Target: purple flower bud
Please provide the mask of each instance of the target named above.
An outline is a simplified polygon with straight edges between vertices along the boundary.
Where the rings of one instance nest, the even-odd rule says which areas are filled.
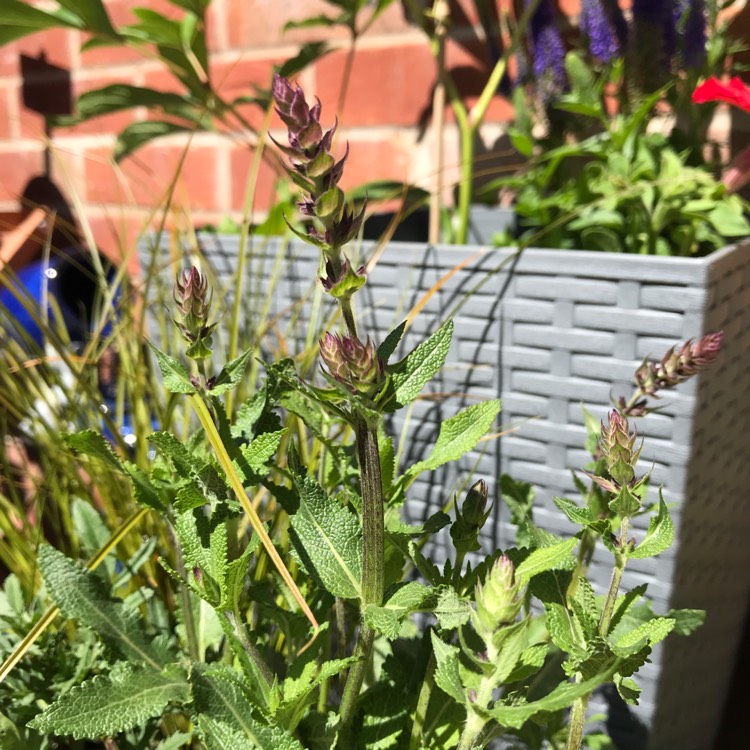
[[[174,321],[183,338],[190,344],[186,354],[195,359],[201,359],[207,357],[211,352],[211,337],[216,324],[209,325],[208,321],[212,299],[212,294],[209,289],[207,278],[194,267],[177,275],[173,291],[173,295],[177,311],[177,316]]]
[[[368,338],[364,343],[355,337],[338,335],[327,332],[319,344],[321,357],[332,377],[355,393],[373,396],[383,383],[385,369],[382,361],[378,356],[373,342]]]
[[[620,487],[632,484],[636,476],[635,468],[641,449],[635,447],[637,437],[635,433],[630,434],[628,420],[615,409],[609,412],[607,425],[602,425],[599,447],[602,455],[606,461],[609,474],[616,486]]]

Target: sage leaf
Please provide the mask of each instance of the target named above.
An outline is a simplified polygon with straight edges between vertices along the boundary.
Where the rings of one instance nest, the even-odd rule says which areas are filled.
[[[640,559],[654,556],[663,552],[671,546],[674,536],[674,525],[660,489],[659,498],[659,505],[657,514],[650,519],[648,530],[642,542],[629,553],[629,557]]]
[[[459,670],[459,651],[457,647],[447,644],[433,631],[431,635],[436,662],[435,683],[446,693],[460,704],[466,704],[467,698]]]
[[[154,645],[154,642],[144,630],[138,612],[125,607],[122,602],[112,598],[105,583],[77,562],[66,557],[63,553],[48,545],[43,545],[38,551],[41,574],[48,592],[64,615],[97,632],[104,641],[126,658],[137,663],[142,662],[157,672],[161,671],[166,660]]]
[[[432,594],[432,589],[418,582],[411,582],[399,588],[389,596],[382,606],[370,605],[365,609],[364,616],[366,623],[372,628],[385,635],[388,639],[392,640],[398,637],[404,619],[410,614],[420,609]]]
[[[249,349],[238,357],[226,364],[222,369],[211,386],[210,391],[212,395],[220,395],[236,387],[242,380],[244,376],[248,361],[252,353],[253,349]]]
[[[113,670],[109,677],[99,675],[71,689],[32,720],[28,726],[38,731],[58,735],[69,735],[76,739],[94,739],[127,731],[161,714],[170,702],[181,702],[187,699],[187,682],[181,669],[175,667],[161,672],[125,663]]]
[[[450,347],[454,326],[452,320],[448,320],[424,342],[418,346],[402,360],[387,369],[391,377],[389,407],[392,403],[394,408],[399,408],[407,405],[417,398],[426,384],[431,380],[444,364]]]
[[[179,361],[163,352],[152,344],[150,344],[152,350],[156,358],[162,376],[164,388],[173,393],[195,393],[197,388],[191,383],[189,374],[185,366]]]
[[[311,576],[331,594],[344,598],[361,598],[362,556],[361,527],[357,516],[328,495],[313,478],[307,475],[301,476],[293,472],[292,476],[299,498],[299,507],[292,517],[290,534],[296,557]]]
[[[557,544],[535,550],[516,567],[516,578],[522,585],[538,574],[549,570],[561,568],[571,568],[576,564],[572,554],[579,541],[576,537]]]

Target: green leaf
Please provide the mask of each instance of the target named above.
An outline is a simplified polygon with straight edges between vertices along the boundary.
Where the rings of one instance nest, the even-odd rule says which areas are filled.
[[[257,723],[253,715],[253,704],[247,699],[251,696],[246,685],[238,673],[226,666],[214,665],[209,666],[194,664],[190,678],[193,703],[197,713],[225,723],[247,736],[251,736]]]
[[[90,554],[97,551],[109,541],[111,534],[102,518],[95,508],[86,501],[80,498],[75,498],[71,513],[76,534],[82,545]]]
[[[551,546],[535,550],[516,567],[516,578],[522,585],[529,581],[532,577],[549,570],[564,568],[571,569],[575,564],[575,560],[571,554],[580,541],[576,537]]]
[[[111,467],[123,472],[123,466],[119,459],[114,452],[111,444],[99,433],[90,429],[75,433],[63,434],[63,439],[65,443],[78,452],[86,455],[98,458]]]
[[[746,236],[750,231],[750,226],[744,216],[741,204],[732,201],[726,198],[716,205],[707,217],[717,232],[724,237]]]
[[[286,60],[279,69],[279,74],[290,79],[302,70],[329,53],[334,49],[327,43],[323,41],[310,41],[302,45],[299,49],[296,55]]]
[[[38,551],[40,569],[47,590],[65,617],[75,619],[81,624],[96,631],[105,642],[127,658],[135,662],[143,662],[156,671],[160,671],[164,664],[163,655],[155,648],[153,640],[145,631],[137,611],[125,607],[121,601],[112,599],[104,583],[95,575],[51,546],[43,544]]]
[[[626,485],[620,488],[614,499],[608,503],[610,510],[621,518],[628,518],[637,514],[641,507],[641,501]]]
[[[290,536],[298,559],[310,575],[321,585],[333,595],[345,598],[361,598],[362,556],[361,529],[358,517],[329,496],[312,477],[292,472],[293,481],[299,496],[299,507],[291,518]]]
[[[286,432],[286,428],[278,431],[264,433],[256,437],[246,446],[241,449],[243,457],[252,470],[257,474],[266,474],[268,470],[267,462],[276,454],[278,447],[283,436]]]
[[[674,632],[680,635],[685,636],[689,635],[702,625],[705,619],[706,613],[704,610],[690,609],[670,609],[665,616],[675,620]]]
[[[248,361],[254,349],[249,349],[241,355],[224,366],[210,389],[211,395],[220,395],[236,387],[242,380],[244,376]]]
[[[153,433],[149,436],[148,441],[157,447],[171,462],[174,466],[179,476],[185,479],[190,478],[196,469],[196,462],[184,444],[179,441],[173,434],[163,431]]]
[[[377,349],[377,353],[380,359],[387,363],[393,353],[396,349],[404,333],[406,325],[406,321],[404,321],[389,333]]]
[[[149,120],[136,122],[129,125],[119,133],[115,146],[114,154],[115,160],[119,162],[150,141],[163,136],[179,133],[193,132],[194,128],[172,122]]]
[[[462,705],[467,704],[467,699],[459,670],[459,651],[457,647],[444,643],[433,630],[431,637],[436,661],[435,682],[442,690]]]
[[[498,685],[506,684],[507,679],[513,672],[519,662],[522,654],[530,645],[531,632],[527,618],[512,626],[502,629],[495,637],[495,645],[498,649],[499,653],[494,665],[495,670],[493,678]]]
[[[639,544],[629,553],[629,557],[640,559],[654,556],[663,552],[671,546],[674,538],[674,528],[669,511],[660,490],[659,495],[659,505],[657,514],[650,519],[648,529],[643,541]]]
[[[389,395],[397,408],[408,404],[419,396],[424,386],[431,380],[444,364],[450,347],[454,327],[453,320],[448,320],[424,342],[418,346],[401,361],[388,368],[388,372],[391,376]]]
[[[400,587],[388,597],[382,606],[370,605],[364,610],[364,618],[368,625],[392,640],[398,637],[404,620],[408,615],[420,609],[433,593],[432,589],[418,582],[410,582]]]
[[[471,616],[472,609],[470,603],[466,600],[460,597],[453,587],[445,586],[440,588],[437,601],[434,607],[433,612],[438,622],[439,627],[444,630],[453,630],[467,623]]]
[[[81,28],[81,22],[77,16],[64,11],[54,12],[43,11],[21,0],[3,0],[0,4],[0,45],[5,45],[11,42],[41,30],[58,27],[66,27]]]
[[[619,694],[626,704],[633,705],[638,705],[638,699],[640,696],[641,688],[632,678],[626,677],[616,674],[613,680]]]
[[[565,683],[559,686],[542,698],[525,704],[515,705],[496,705],[486,713],[497,721],[503,728],[516,729],[521,728],[525,722],[540,713],[561,710],[573,704],[576,700],[589,694],[597,687],[610,679],[614,671],[614,666],[605,672],[580,683]]]
[[[442,423],[437,440],[428,458],[410,467],[405,475],[411,480],[424,471],[433,470],[448,462],[457,460],[466,453],[474,448],[480,439],[485,436],[500,410],[501,404],[499,400],[491,400],[471,406]]]
[[[187,700],[187,682],[181,669],[174,668],[161,672],[140,668],[128,663],[120,665],[110,673],[110,677],[96,676],[92,679],[72,688],[30,722],[28,726],[41,732],[59,735],[69,735],[76,739],[97,739],[129,730],[143,724],[149,719],[159,717],[170,702],[179,704]]]
[[[93,32],[107,36],[116,36],[117,33],[112,25],[105,7],[101,0],[57,0],[58,5],[73,13],[74,13],[82,20],[84,24],[83,28],[87,31]]]
[[[557,506],[566,516],[572,522],[579,525],[586,526],[592,521],[591,512],[586,508],[582,508],[573,501],[566,498],[554,497],[554,501]]]
[[[158,365],[162,375],[164,387],[172,393],[195,393],[197,388],[191,383],[189,374],[185,366],[176,359],[159,350],[155,345],[149,344],[156,357]]]
[[[613,652],[619,656],[626,657],[633,655],[646,646],[651,647],[665,638],[675,628],[675,620],[667,617],[656,617],[637,627],[633,630],[620,636],[612,646]]]
[[[198,714],[198,726],[207,750],[304,750],[303,746],[293,737],[281,728],[264,725],[253,719],[246,732],[237,729],[227,722],[215,719],[209,716]]]

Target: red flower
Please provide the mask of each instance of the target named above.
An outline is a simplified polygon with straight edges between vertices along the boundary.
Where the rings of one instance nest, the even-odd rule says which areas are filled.
[[[738,77],[734,77],[726,85],[714,77],[711,77],[695,89],[692,96],[692,101],[697,104],[716,101],[728,103],[750,113],[750,88]]]

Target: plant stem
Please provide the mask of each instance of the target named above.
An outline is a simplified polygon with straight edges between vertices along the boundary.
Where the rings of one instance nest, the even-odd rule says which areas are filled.
[[[609,588],[598,626],[599,635],[603,637],[607,636],[611,622],[627,558],[627,554],[617,553],[615,557],[615,563]],[[580,750],[584,732],[586,712],[590,698],[590,694],[576,700],[573,706],[569,722],[569,729],[566,750]],[[626,517],[622,522],[620,530],[620,540],[622,545],[626,544],[629,522]]]
[[[186,585],[180,585],[179,592],[188,651],[191,659],[195,662],[201,661],[203,658],[200,652],[199,644],[197,636],[193,609],[190,595],[190,591]],[[177,568],[181,576],[185,579],[187,578],[187,571],[185,567],[181,546],[175,543],[175,548]]]
[[[273,685],[274,677],[269,666],[265,661],[256,647],[249,638],[245,624],[237,606],[235,605],[234,611],[225,613],[240,642],[245,650],[256,665],[269,687]]]
[[[467,720],[458,745],[456,750],[472,750],[477,739],[484,729],[488,720],[474,711],[470,704],[467,709],[468,713]],[[492,694],[495,687],[495,671],[492,674],[483,676],[480,682],[475,703],[482,708],[487,708],[492,698]]]
[[[356,424],[356,443],[361,475],[363,543],[362,584],[362,612],[371,604],[382,605],[384,589],[384,503],[380,462],[377,438],[377,427],[368,423],[364,418],[358,416]],[[338,748],[348,748],[348,737],[355,712],[356,704],[370,659],[375,633],[362,618],[355,655],[361,657],[350,669],[343,695],[340,710],[342,728],[340,733]]]
[[[424,725],[424,721],[426,717],[432,690],[436,665],[435,655],[432,649],[425,673],[416,705],[409,747],[409,750],[419,750],[422,746],[422,741]]]

